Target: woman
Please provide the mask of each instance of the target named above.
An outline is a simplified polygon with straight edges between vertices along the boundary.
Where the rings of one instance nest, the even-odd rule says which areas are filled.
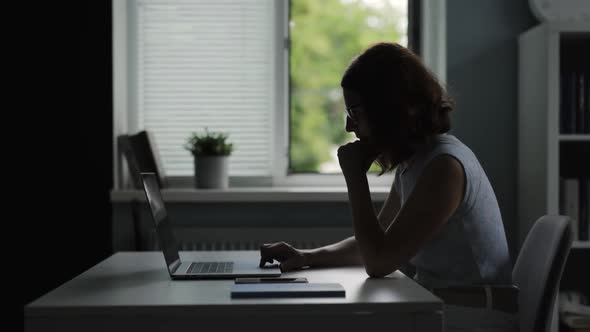
[[[351,62],[341,81],[347,111],[346,130],[355,133],[359,140],[340,147],[338,151],[339,162],[347,185],[355,235],[335,244],[311,250],[297,249],[286,243],[265,244],[261,248],[261,265],[278,259],[284,272],[300,268],[362,264],[370,277],[381,278],[411,263],[415,270],[415,280],[441,297],[446,303],[445,318],[447,329],[464,328],[479,328],[487,330],[517,330],[517,316],[506,302],[516,303],[515,295],[507,285],[511,285],[511,265],[501,216],[494,192],[474,153],[455,137],[447,133],[451,128],[450,113],[454,106],[441,86],[416,55],[400,45],[387,43],[373,45]],[[395,171],[393,187],[379,213],[375,213],[371,199],[366,174],[374,160],[381,166],[383,172]],[[493,308],[486,308],[485,303],[491,299],[495,302]]]

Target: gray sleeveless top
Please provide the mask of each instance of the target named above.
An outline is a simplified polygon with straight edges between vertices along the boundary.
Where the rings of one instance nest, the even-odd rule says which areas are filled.
[[[426,287],[440,287],[479,284],[511,284],[511,264],[501,215],[495,194],[484,171],[473,152],[455,137],[449,134],[437,135],[434,140],[417,151],[410,165],[403,163],[396,167],[394,185],[403,205],[411,193],[421,173],[430,161],[441,155],[450,155],[460,162],[465,172],[466,182],[464,198],[459,207],[439,233],[420,250],[410,261],[416,270],[415,280]]]

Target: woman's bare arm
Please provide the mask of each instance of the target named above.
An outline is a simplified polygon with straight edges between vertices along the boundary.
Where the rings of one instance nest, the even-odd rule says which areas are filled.
[[[326,246],[309,250],[296,249],[288,244],[283,242],[265,245],[261,246],[261,260],[260,265],[263,266],[266,262],[271,263],[275,260],[281,261],[281,267],[286,271],[299,268],[306,266],[316,267],[333,266],[362,265],[364,264],[360,253],[357,240],[354,235],[339,242]],[[391,191],[383,205],[379,213],[379,218],[381,226],[383,230],[387,229],[399,211],[400,201],[393,185]]]
[[[412,193],[387,230],[383,231],[373,209],[366,176],[351,174],[346,177],[350,201],[352,206],[355,235],[366,271],[371,277],[379,277],[384,276],[394,271],[411,259],[426,242],[437,233],[440,228],[444,225],[459,205],[464,194],[465,177],[463,168],[457,160],[450,156],[444,155],[436,158],[426,167],[415,186]]]
[[[333,244],[318,248],[304,251],[304,255],[308,266],[313,267],[340,266],[353,265],[359,265],[363,264],[359,251],[357,242],[354,235],[339,242]]]
[[[310,266],[329,266],[358,265],[363,264],[360,254],[356,238],[353,236],[342,241],[330,245],[307,251],[304,255],[307,255],[307,261]],[[393,185],[392,186],[390,192],[380,211],[378,216],[379,222],[384,231],[386,230],[394,219],[398,212],[400,207],[400,199]]]

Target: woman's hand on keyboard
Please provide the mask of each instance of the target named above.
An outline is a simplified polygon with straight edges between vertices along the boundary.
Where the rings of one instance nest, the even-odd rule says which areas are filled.
[[[285,242],[278,242],[276,243],[260,245],[260,255],[261,253],[260,267],[264,267],[266,262],[272,264],[275,259],[280,263],[280,267],[283,272],[299,269],[308,265],[306,256],[304,250],[297,249]]]

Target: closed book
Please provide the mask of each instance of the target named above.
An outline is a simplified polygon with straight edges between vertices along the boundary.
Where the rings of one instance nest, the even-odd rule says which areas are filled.
[[[140,172],[152,172],[156,174],[160,188],[166,187],[166,182],[163,168],[158,150],[154,138],[150,132],[144,130],[132,135],[120,135],[118,138],[118,146],[120,151],[124,155],[128,165],[131,180],[132,184],[135,189],[143,189]]]
[[[587,213],[586,218],[586,225],[587,233],[590,237],[590,188],[590,178],[586,178],[586,186],[587,190],[586,195],[586,204],[587,210],[586,208]]]
[[[580,192],[579,207],[579,230],[578,239],[581,241],[589,241],[589,207],[590,209],[589,202],[589,178],[580,178],[580,187],[579,194]]]
[[[585,124],[584,133],[589,134],[590,134],[590,72],[587,71],[585,74],[586,75],[585,88],[584,94],[585,96],[585,115],[584,113]]]
[[[561,72],[560,75],[559,103],[559,129],[561,134],[567,134],[567,128],[569,121],[567,115],[567,110],[569,109],[568,102],[568,77],[565,72]]]
[[[577,125],[577,112],[578,102],[577,95],[578,89],[577,87],[578,83],[577,76],[578,76],[576,72],[570,72],[569,79],[570,83],[568,87],[569,100],[568,105],[569,106],[568,113],[568,120],[569,122],[567,128],[567,133],[572,134],[576,133]]]
[[[572,134],[571,127],[572,121],[570,113],[572,109],[572,89],[573,91],[572,82],[572,73],[568,71],[565,71],[560,74],[560,134]]]
[[[124,159],[127,165],[132,186],[136,189],[141,189],[140,168],[138,164],[137,158],[135,155],[135,151],[132,147],[129,138],[128,134],[118,135],[117,140],[118,150],[124,157]]]
[[[562,180],[562,187],[560,191],[560,213],[568,216],[572,219],[571,220],[572,229],[574,240],[578,240],[579,238],[579,179],[575,178],[566,178]]]
[[[586,129],[584,128],[586,124],[586,98],[585,87],[587,83],[586,78],[584,73],[580,73],[576,78],[578,83],[576,86],[577,91],[576,94],[577,103],[576,110],[576,134],[583,134]]]
[[[321,297],[345,297],[345,290],[339,283],[261,283],[257,284],[233,284],[231,290],[231,298],[298,298]]]

